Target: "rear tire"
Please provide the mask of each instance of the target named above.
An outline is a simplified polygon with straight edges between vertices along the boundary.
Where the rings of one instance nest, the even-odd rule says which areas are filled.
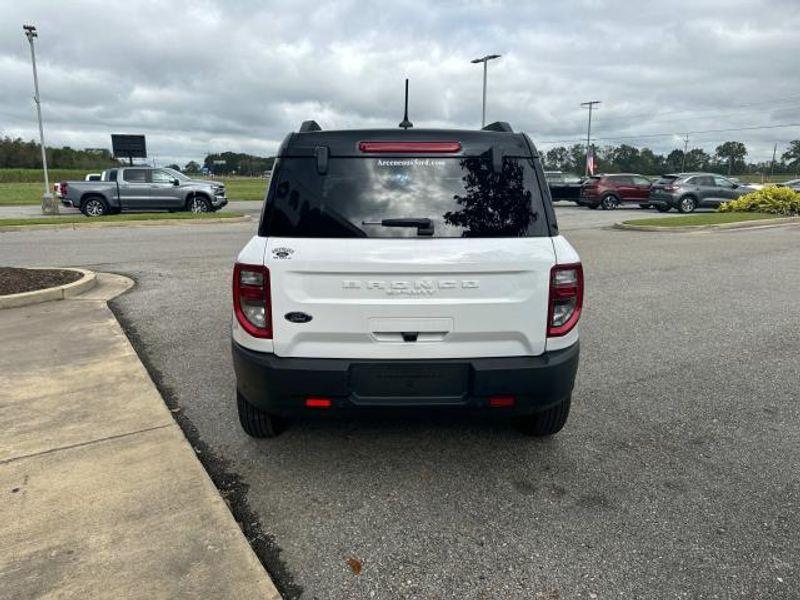
[[[283,419],[274,415],[271,415],[262,411],[248,402],[241,393],[237,390],[237,406],[239,419],[242,429],[250,436],[256,438],[273,438],[280,434],[285,428],[285,423]]]
[[[571,396],[569,396],[557,404],[543,411],[530,415],[523,416],[516,419],[516,425],[521,432],[527,435],[537,437],[543,437],[553,435],[557,433],[562,429],[566,422],[570,411],[571,400]]]
[[[606,194],[608,195],[603,196],[600,202],[601,207],[605,210],[612,210],[616,209],[619,204],[619,199],[615,196],[611,194]]]
[[[80,209],[84,215],[91,218],[103,216],[109,214],[109,206],[103,198],[96,196],[90,196],[82,201]]]
[[[663,213],[669,212],[671,208],[669,205],[657,205],[656,208],[658,212]]]
[[[694,212],[697,206],[697,202],[695,198],[691,196],[686,196],[680,199],[678,204],[678,208],[679,212],[685,214]]]

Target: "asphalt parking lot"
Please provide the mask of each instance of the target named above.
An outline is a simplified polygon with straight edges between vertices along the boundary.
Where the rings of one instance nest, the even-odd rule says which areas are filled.
[[[133,332],[145,357],[208,448],[248,485],[247,503],[280,550],[271,557],[284,563],[276,581],[291,598],[302,590],[304,598],[797,598],[800,587],[800,359],[800,226],[685,234],[660,234],[611,230],[606,226],[620,219],[656,215],[650,210],[589,211],[568,205],[557,207],[562,231],[582,255],[587,281],[586,310],[581,324],[582,353],[571,418],[563,432],[548,442],[527,439],[502,423],[462,419],[299,422],[275,441],[253,441],[237,425],[229,344],[229,283],[232,260],[255,228],[255,223],[157,227],[14,232],[0,235],[0,257],[13,266],[80,266],[130,275],[138,286],[115,301],[115,308]],[[361,562],[360,576],[347,563],[350,558]]]

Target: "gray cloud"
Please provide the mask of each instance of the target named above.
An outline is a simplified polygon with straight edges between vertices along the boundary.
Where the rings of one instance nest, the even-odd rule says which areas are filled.
[[[326,2],[299,0],[292,2],[126,2],[75,0],[68,3],[0,0],[0,135],[36,137],[29,56],[21,25],[30,21],[39,27],[38,54],[48,144],[107,148],[110,132],[145,132],[151,153],[163,160],[199,159],[207,151],[238,150],[262,154],[272,154],[285,134],[307,118],[316,118],[325,128],[393,126],[401,119],[402,78],[411,77],[411,118],[417,126],[476,127],[480,118],[481,71],[468,60],[491,51],[505,55],[490,65],[488,118],[503,119],[528,132],[544,150],[554,141],[582,139],[586,116],[578,103],[588,99],[603,99],[594,130],[600,144],[617,140],[665,151],[682,144],[678,136],[640,137],[655,134],[800,122],[800,93],[796,65],[800,42],[800,6],[795,2],[750,2],[739,0],[696,2],[569,1],[543,4],[492,1]],[[748,144],[751,159],[768,160],[773,144],[800,137],[800,127],[781,129],[691,135],[691,144],[711,149],[725,139],[740,139]]]

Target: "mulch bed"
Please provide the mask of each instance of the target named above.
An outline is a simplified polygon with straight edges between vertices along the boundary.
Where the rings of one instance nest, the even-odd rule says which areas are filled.
[[[7,267],[0,267],[0,296],[26,292],[63,285],[76,281],[83,276],[79,272],[55,269],[30,269]]]

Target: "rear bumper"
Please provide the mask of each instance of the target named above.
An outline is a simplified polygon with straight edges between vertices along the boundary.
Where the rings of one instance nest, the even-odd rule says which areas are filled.
[[[506,414],[530,414],[557,403],[571,394],[579,361],[579,344],[538,356],[414,361],[404,360],[385,360],[373,361],[341,359],[284,358],[247,349],[233,342],[232,348],[238,391],[252,404],[266,412],[287,416],[320,413],[319,409],[304,407],[307,397],[323,397],[332,399],[333,412],[396,409],[404,410],[437,409],[483,410]],[[359,394],[357,375],[365,367],[389,375],[396,366],[398,371],[420,369],[423,387],[431,385],[431,373],[463,374],[459,393],[444,395],[401,395],[408,385],[412,390],[415,382],[404,379],[386,386],[394,391],[375,396],[365,397]],[[514,407],[494,408],[488,403],[493,396],[514,396]]]

